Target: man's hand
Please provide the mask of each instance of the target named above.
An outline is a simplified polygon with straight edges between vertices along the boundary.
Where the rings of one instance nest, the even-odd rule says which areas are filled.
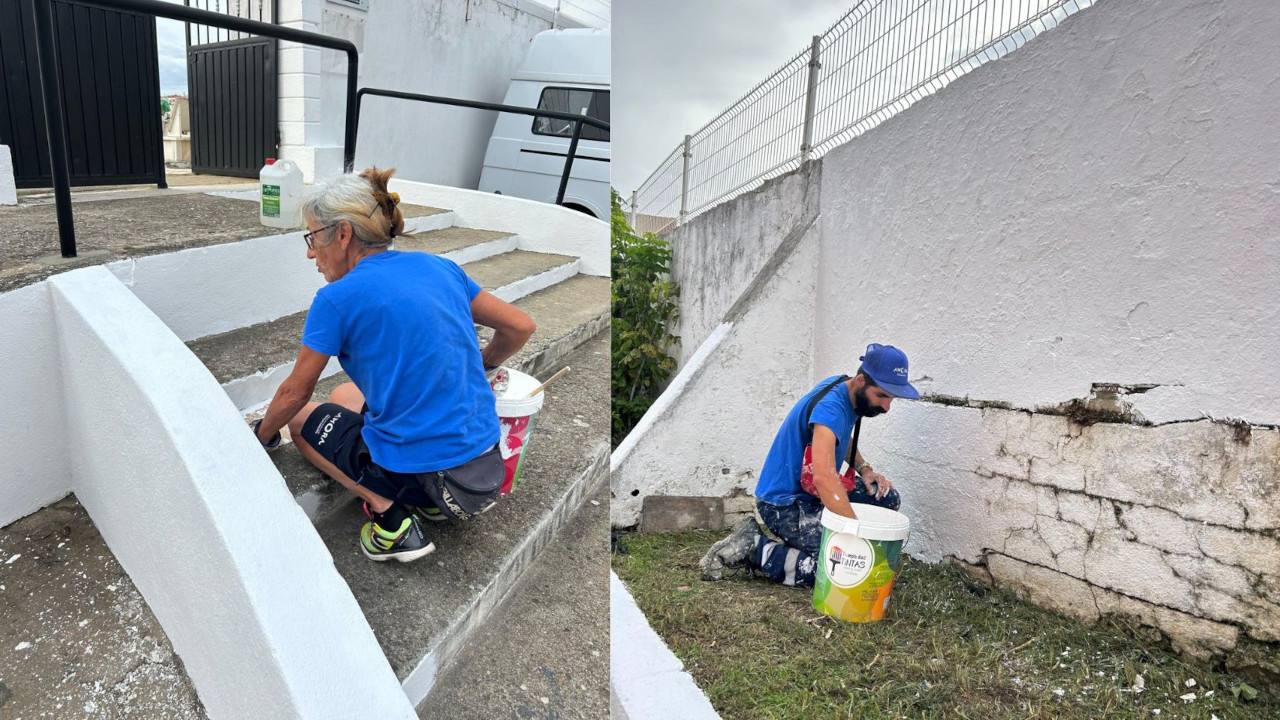
[[[874,494],[877,500],[882,499],[889,491],[893,489],[893,485],[884,475],[875,472],[869,465],[864,467],[861,476],[864,486],[868,492],[872,492],[873,484],[875,488]]]

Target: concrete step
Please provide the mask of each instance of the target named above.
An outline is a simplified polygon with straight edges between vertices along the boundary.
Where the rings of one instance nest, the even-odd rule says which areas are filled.
[[[569,357],[585,343],[600,335],[609,323],[608,278],[578,275],[569,280],[516,301],[515,305],[531,315],[539,325],[533,338],[505,365],[544,379],[570,361]],[[318,522],[352,501],[354,496],[326,477],[306,460],[294,446],[287,444],[271,456],[294,497],[312,520]],[[281,348],[290,361],[295,357],[298,339],[301,335],[302,321],[288,318],[279,321],[270,342]],[[337,385],[350,379],[340,372],[321,380],[313,395],[313,401],[324,402]],[[226,361],[220,356],[214,362],[206,361],[215,376],[224,371]],[[256,352],[251,344],[245,344],[244,355],[254,356]],[[492,331],[484,327],[483,332],[486,342]],[[259,418],[260,412],[249,416]]]
[[[465,266],[468,275],[485,289],[501,299],[510,302],[563,281],[577,274],[580,261],[570,256],[522,251],[517,250],[470,263]]]
[[[397,250],[426,252],[447,257],[460,265],[464,265],[496,255],[517,250],[518,236],[513,234],[486,230],[450,226],[430,231],[415,231],[414,234],[396,239],[394,246]]]
[[[432,688],[437,672],[448,666],[554,534],[607,475],[609,444],[609,335],[602,332],[566,359],[575,370],[550,388],[531,441],[521,480],[515,492],[488,512],[469,521],[433,523],[425,529],[438,550],[414,563],[373,563],[358,548],[358,532],[365,519],[357,503],[349,503],[317,525],[318,532],[332,554],[336,568],[345,577],[412,703],[418,704]],[[569,583],[580,570],[574,567],[563,579]]]
[[[416,708],[421,720],[489,720],[493,718],[557,718],[564,720],[609,718],[610,619],[609,574],[609,487],[601,484],[525,573],[450,666],[443,670],[427,699]]]

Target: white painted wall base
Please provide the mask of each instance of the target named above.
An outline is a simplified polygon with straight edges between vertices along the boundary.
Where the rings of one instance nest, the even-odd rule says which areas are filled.
[[[5,145],[0,145],[0,205],[17,205],[16,187],[12,155],[9,147]]]
[[[65,394],[74,401],[61,447],[70,455],[74,492],[164,628],[212,718],[260,717],[264,707],[280,718],[353,717],[369,714],[406,719],[417,718],[344,580],[337,574],[327,550],[222,389],[173,333],[106,269],[97,267],[63,273],[47,281],[52,292]],[[145,509],[147,533],[138,532],[139,509]],[[263,528],[270,528],[271,552],[264,552]]]

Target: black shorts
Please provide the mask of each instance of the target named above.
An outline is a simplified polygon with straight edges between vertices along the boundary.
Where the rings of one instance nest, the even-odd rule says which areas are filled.
[[[448,517],[463,519],[478,512],[496,499],[504,478],[504,469],[497,445],[459,467],[438,472],[418,473],[400,473],[383,468],[374,462],[362,435],[364,415],[334,403],[324,403],[315,409],[303,424],[303,440],[350,479],[380,496],[417,507],[438,508]]]

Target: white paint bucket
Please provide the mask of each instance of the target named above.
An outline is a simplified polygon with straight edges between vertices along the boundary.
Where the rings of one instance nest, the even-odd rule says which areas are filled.
[[[530,393],[540,385],[540,381],[530,375],[508,368],[509,379],[506,391],[496,398],[496,407],[501,427],[501,438],[499,444],[504,466],[505,476],[499,495],[504,496],[513,491],[518,481],[529,446],[537,414],[543,405],[545,391],[529,398]]]
[[[851,506],[858,519],[843,517],[824,508],[822,515],[823,532],[814,587],[813,607],[821,613],[852,622],[870,622],[882,619],[888,606],[893,584],[901,562],[901,550],[909,536],[910,521],[903,513],[868,504],[856,503]]]

